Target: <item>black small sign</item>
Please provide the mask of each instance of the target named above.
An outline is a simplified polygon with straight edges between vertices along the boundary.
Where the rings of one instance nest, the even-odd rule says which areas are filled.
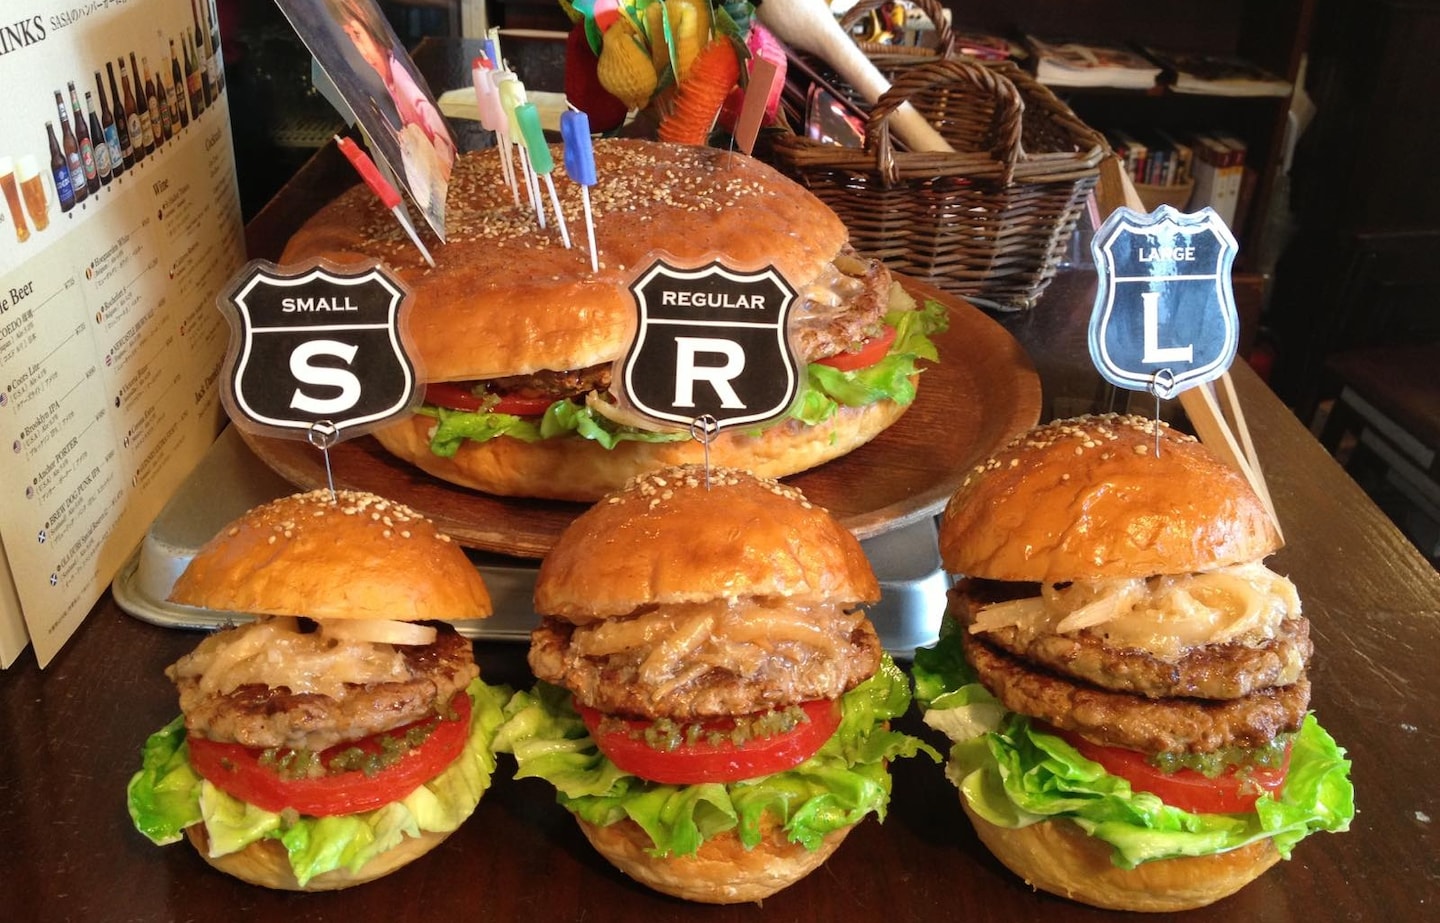
[[[695,269],[678,268],[659,260],[630,286],[639,310],[635,337],[623,358],[618,383],[633,410],[668,424],[688,425],[704,415],[715,419],[719,429],[764,424],[785,414],[798,393],[800,367],[788,340],[788,317],[797,295],[773,267],[748,274],[733,270],[716,261]]]
[[[243,269],[218,301],[231,323],[232,335],[223,375],[225,406],[238,426],[272,435],[304,438],[316,424],[329,424],[341,439],[362,433],[414,407],[421,397],[416,370],[403,341],[398,311],[409,292],[377,263],[336,267],[322,261],[281,268],[264,261],[253,261]]]
[[[1124,207],[1116,210],[1098,229],[1091,245],[1099,279],[1089,330],[1089,345],[1093,361],[1103,377],[1117,387],[1150,392],[1167,399],[1188,388],[1220,377],[1232,364],[1238,345],[1238,323],[1230,272],[1239,247],[1222,219],[1211,208],[1185,215],[1166,205],[1147,217]]]

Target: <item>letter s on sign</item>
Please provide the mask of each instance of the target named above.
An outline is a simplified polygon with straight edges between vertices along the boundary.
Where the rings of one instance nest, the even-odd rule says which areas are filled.
[[[354,358],[359,346],[328,340],[314,340],[303,343],[291,353],[290,372],[300,383],[338,388],[339,396],[323,399],[307,395],[297,388],[292,396],[290,407],[307,413],[320,414],[335,414],[352,408],[360,400],[361,386],[358,377],[348,370],[311,364],[311,360],[319,356],[331,356],[341,359],[347,366]]]

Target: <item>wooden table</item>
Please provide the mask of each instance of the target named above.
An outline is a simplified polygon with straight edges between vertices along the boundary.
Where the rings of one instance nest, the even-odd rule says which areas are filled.
[[[503,757],[496,784],[467,823],[434,853],[387,879],[347,892],[298,896],[251,887],[214,872],[186,845],[157,849],[130,827],[123,795],[145,737],[176,713],[176,695],[161,671],[199,641],[196,633],[156,627],[125,615],[107,595],[51,666],[41,672],[29,652],[0,677],[0,840],[5,858],[0,878],[0,909],[11,920],[335,920],[453,919],[540,920],[834,920],[838,919],[1083,920],[1110,916],[1031,891],[979,846],[940,767],[915,759],[896,765],[894,798],[886,822],[866,821],[820,871],[760,906],[701,907],[659,896],[621,876],[594,854],[544,782],[510,780],[513,762]],[[1273,394],[1243,365],[1234,373],[1290,544],[1270,562],[1297,583],[1314,630],[1313,709],[1353,757],[1359,815],[1348,834],[1314,834],[1286,861],[1231,899],[1191,915],[1190,919],[1236,921],[1420,920],[1440,908],[1440,857],[1433,825],[1440,817],[1433,748],[1440,737],[1440,698],[1431,679],[1440,649],[1440,579]],[[1093,282],[1081,275],[1061,277],[1034,311],[1006,323],[1031,350],[1047,387],[1047,412],[1068,412],[1110,397],[1085,365],[1084,328]],[[521,646],[482,642],[476,653],[489,680],[529,684]]]

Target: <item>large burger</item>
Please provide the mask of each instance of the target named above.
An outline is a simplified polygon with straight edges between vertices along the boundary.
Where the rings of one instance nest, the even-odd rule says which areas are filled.
[[[642,475],[583,514],[564,533],[541,565],[534,600],[543,620],[532,636],[529,664],[541,683],[512,700],[496,746],[515,754],[519,776],[547,779],[594,846],[619,869],[658,891],[696,901],[726,903],[761,900],[817,868],[866,814],[884,815],[891,787],[886,762],[925,747],[918,740],[888,729],[888,721],[909,708],[909,683],[885,654],[861,606],[878,598],[878,584],[856,538],[791,488],[736,470],[691,466]]]
[[[318,491],[277,500],[247,512],[199,550],[172,590],[173,603],[255,615],[255,620],[218,631],[166,670],[179,692],[181,715],[148,739],[142,767],[128,785],[129,811],[138,829],[159,845],[187,838],[211,865],[248,882],[289,891],[345,888],[390,873],[438,845],[471,814],[488,785],[495,764],[491,744],[508,691],[481,682],[469,642],[443,620],[488,617],[492,606],[485,586],[466,555],[429,521],[398,504],[364,493]]]
[[[792,312],[792,341],[808,372],[788,420],[760,432],[729,431],[710,444],[710,460],[779,478],[850,452],[892,424],[914,399],[918,359],[937,358],[927,335],[944,325],[944,309],[933,303],[918,308],[877,261],[856,256],[840,219],[814,195],[759,161],[734,152],[632,140],[606,140],[594,145],[598,182],[590,189],[599,272],[591,270],[580,187],[556,168],[555,179],[575,247],[564,249],[552,219],[543,232],[527,204],[516,206],[494,149],[460,156],[447,200],[447,243],[433,248],[437,267],[428,267],[387,210],[361,185],[316,213],[291,239],[281,259],[288,264],[322,256],[342,264],[377,257],[402,278],[413,294],[408,323],[429,386],[421,412],[376,433],[384,448],[439,478],[494,494],[592,501],[643,470],[702,460],[703,449],[690,440],[688,429],[659,429],[620,408],[610,391],[612,364],[621,356],[636,319],[630,282],[661,254],[674,264],[701,265],[718,257],[740,270],[772,265],[796,289],[800,300]]]
[[[948,769],[981,840],[1007,866],[1034,887],[1106,909],[1165,911],[1203,906],[1244,887],[1315,830],[1345,830],[1354,812],[1348,760],[1309,712],[1310,631],[1293,584],[1261,563],[1281,543],[1270,517],[1245,480],[1194,440],[1155,421],[1112,415],[1054,422],[1023,434],[969,474],[942,514],[939,546],[945,569],[965,577],[953,591],[941,643],[916,653],[914,676],[927,721],[955,740]]]

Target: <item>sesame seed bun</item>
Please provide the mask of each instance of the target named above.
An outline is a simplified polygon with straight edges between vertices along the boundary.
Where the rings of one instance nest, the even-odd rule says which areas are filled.
[[[409,864],[443,843],[450,834],[422,831],[416,836],[404,835],[399,844],[381,853],[357,870],[341,867],[310,878],[304,885],[300,884],[290,864],[286,849],[279,839],[269,837],[255,841],[239,851],[212,856],[207,828],[201,823],[185,828],[187,839],[205,861],[218,870],[251,884],[278,890],[312,892],[341,890],[381,878]]]
[[[327,619],[443,620],[481,618],[492,614],[491,600],[483,581],[463,550],[426,518],[402,505],[362,491],[338,491],[334,500],[326,489],[281,498],[246,512],[203,545],[171,590],[171,602],[223,611]]]
[[[661,251],[682,262],[700,262],[720,254],[740,269],[772,264],[793,286],[813,281],[848,241],[848,232],[835,213],[802,187],[754,158],[717,149],[613,138],[594,142],[597,180],[590,193],[600,271],[591,271],[581,187],[565,178],[560,147],[555,147],[555,184],[574,246],[566,250],[550,214],[543,232],[528,207],[516,208],[495,149],[462,154],[454,166],[446,207],[447,241],[431,250],[437,265],[431,270],[390,213],[364,185],[355,186],[315,214],[290,240],[280,260],[283,264],[321,257],[343,264],[369,258],[380,258],[412,291],[408,324],[428,381],[456,381],[526,374],[545,369],[579,369],[615,360],[622,353],[636,309],[628,287],[632,276]]]
[[[1111,862],[1111,848],[1067,819],[1059,818],[1017,828],[1006,828],[990,823],[974,811],[962,794],[961,803],[982,842],[1003,864],[1032,887],[1098,908],[1144,912],[1175,912],[1207,906],[1234,893],[1262,875],[1281,858],[1269,837],[1226,852],[1149,861],[1129,870]]]
[[[1055,583],[1080,579],[1124,578],[1187,573],[1260,560],[1280,547],[1281,540],[1266,509],[1242,476],[1210,453],[1200,442],[1161,423],[1135,416],[1099,415],[1052,422],[1021,435],[971,472],[949,502],[940,522],[939,544],[943,565],[949,572],[995,580]]]
[[[746,849],[732,830],[705,840],[693,856],[652,856],[649,837],[640,826],[628,819],[603,827],[576,817],[582,831],[600,854],[631,878],[661,893],[699,903],[726,904],[760,901],[788,887],[822,865],[855,827],[842,827],[826,835],[815,851],[787,840],[783,830],[767,815],[761,840],[754,848]]]
[[[797,489],[736,469],[712,468],[707,486],[704,466],[681,466],[640,476],[581,515],[568,527],[542,563],[536,582],[535,609],[543,614],[578,623],[630,614],[642,606],[705,602],[720,599],[771,597],[797,603],[870,603],[879,599],[879,585],[857,539],[821,508],[811,505]]]

